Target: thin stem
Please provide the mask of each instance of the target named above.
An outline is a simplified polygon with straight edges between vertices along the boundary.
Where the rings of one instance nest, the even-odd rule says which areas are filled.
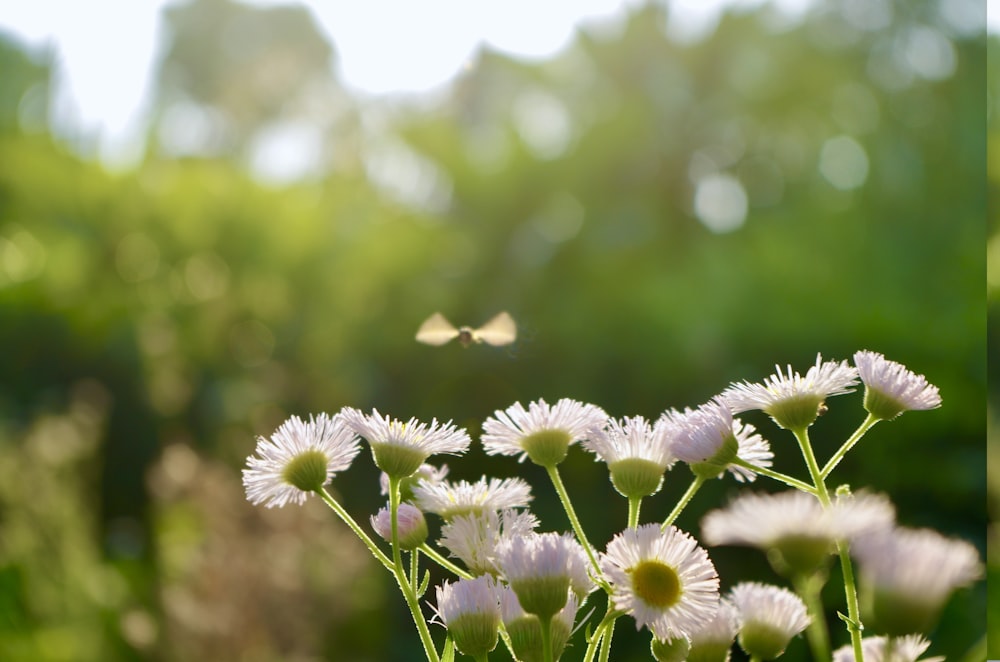
[[[410,553],[410,585],[416,590],[420,587],[419,577],[419,550],[412,550]]]
[[[610,653],[615,624],[615,620],[611,620],[606,626],[601,648],[600,662],[610,662]]]
[[[705,481],[703,477],[695,475],[694,479],[680,499],[672,511],[664,521],[660,529],[665,531],[667,527],[673,524],[676,519],[693,498]]]
[[[629,509],[628,512],[628,527],[634,529],[638,527],[639,514],[643,497],[629,497],[628,502]]]
[[[541,639],[543,658],[542,656],[543,662],[553,662],[553,654],[551,642],[551,625],[552,617],[546,619],[539,619],[541,634]]]
[[[813,659],[818,661],[830,659],[830,646],[828,629],[820,593],[825,582],[822,574],[818,573],[807,577],[799,576],[794,579],[795,590],[802,598],[807,607],[811,620],[807,632],[807,638],[812,651]]]
[[[845,593],[848,609],[848,619],[847,626],[850,636],[856,662],[863,662],[863,656],[861,638],[862,626],[856,586],[847,543],[839,540],[837,546],[844,581]],[[816,488],[816,494],[824,508],[829,508],[831,504],[830,496],[825,484],[823,475],[817,464],[808,435],[808,429],[804,427],[798,430],[793,430]]]
[[[551,481],[568,516],[575,535],[583,547],[593,568],[595,581],[606,590],[608,590],[607,584],[601,579],[602,573],[598,562],[592,547],[584,532],[560,477],[557,467],[553,465],[546,468]]]
[[[425,653],[429,662],[440,662],[435,646],[416,596],[416,589],[407,579],[406,573],[402,563],[399,543],[398,520],[398,511],[400,499],[399,483],[401,479],[390,477],[389,486],[391,525],[391,536],[393,560],[393,573],[410,610],[415,624],[418,630]]]
[[[755,465],[738,457],[730,462],[764,476],[771,478],[801,491],[816,495],[816,491],[814,487],[804,482],[797,479],[761,466]]]
[[[858,428],[844,443],[834,454],[820,472],[821,476],[825,479],[851,449],[864,435],[864,434],[880,420],[870,413],[869,413],[865,419]]]
[[[608,609],[604,617],[595,629],[588,643],[588,647],[584,657],[584,662],[592,662],[599,648],[606,631],[623,612],[616,611],[609,598]]]
[[[388,570],[393,571],[393,566],[392,561],[385,555],[343,507],[327,492],[325,488],[321,488],[317,493],[320,497],[351,529],[362,541],[368,548],[376,559],[385,566]]]
[[[429,558],[447,570],[462,578],[469,579],[475,578],[472,573],[459,567],[450,561],[426,543],[423,543],[418,549],[422,552]]]

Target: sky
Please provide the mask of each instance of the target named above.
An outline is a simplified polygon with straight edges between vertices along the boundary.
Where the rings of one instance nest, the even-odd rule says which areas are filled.
[[[338,76],[351,90],[363,95],[419,94],[439,88],[458,74],[482,44],[524,59],[547,58],[567,46],[578,26],[614,30],[634,0],[579,0],[552,2],[517,0],[473,2],[466,0],[366,0],[362,2],[305,2],[336,49]],[[141,144],[136,141],[145,133],[145,111],[162,42],[159,17],[163,8],[186,0],[33,0],[8,3],[0,12],[0,28],[34,49],[48,46],[56,52],[54,125],[65,134],[95,136],[102,160],[126,164],[139,156]],[[671,0],[672,20],[689,35],[709,30],[725,6],[759,4],[764,0]],[[810,0],[777,0],[777,4],[794,7]],[[253,5],[274,5],[274,0],[248,0]],[[405,58],[391,57],[392,52],[408,54]]]
[[[319,1],[305,2],[336,49],[338,78],[356,93],[368,96],[418,94],[438,89],[459,73],[483,44],[517,57],[546,59],[567,46],[577,28],[616,30],[629,6],[641,0],[572,0],[541,2],[534,0],[365,0],[360,2]],[[104,162],[127,164],[139,156],[152,77],[162,43],[159,16],[163,8],[186,0],[34,0],[8,3],[0,12],[0,27],[35,49],[47,45],[56,51],[55,128],[67,134],[93,136]],[[725,7],[758,5],[766,0],[669,0],[672,37],[692,39],[710,31]],[[811,0],[770,0],[792,15],[809,6]],[[992,30],[1000,26],[1000,0],[987,0],[988,18]],[[276,0],[248,0],[253,5],[274,5]],[[945,3],[964,4],[978,0],[941,0]],[[406,53],[406,58],[392,57],[392,53]]]

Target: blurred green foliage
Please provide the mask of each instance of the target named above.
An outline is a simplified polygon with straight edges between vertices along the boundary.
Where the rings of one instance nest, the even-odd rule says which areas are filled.
[[[663,6],[636,7],[619,29],[591,29],[551,60],[528,63],[486,50],[444,96],[423,104],[347,99],[333,76],[316,86],[317,62],[332,56],[303,12],[204,0],[175,8],[147,158],[128,172],[111,173],[38,128],[50,71],[47,58],[0,41],[0,341],[6,349],[0,371],[0,658],[15,660],[243,659],[250,660],[412,660],[419,646],[402,602],[350,533],[320,507],[262,512],[245,503],[238,475],[256,435],[268,435],[287,415],[371,406],[397,417],[453,419],[476,435],[484,416],[518,401],[572,397],[600,405],[613,415],[646,415],[703,403],[734,380],[762,380],[776,363],[807,369],[818,353],[840,360],[865,347],[904,363],[940,387],[945,406],[878,426],[839,468],[833,480],[890,493],[903,523],[970,539],[985,553],[986,311],[982,295],[986,160],[986,39],[945,16],[940,2],[886,2],[891,20],[874,30],[860,24],[847,3],[819,2],[800,20],[785,24],[769,6],[726,15],[711,36],[686,46],[665,36]],[[254,141],[277,122],[306,122],[311,99],[333,104],[322,131],[323,167],[294,184],[261,183],[250,174]],[[625,503],[615,499],[603,466],[574,450],[564,476],[593,541],[601,547],[624,523]],[[503,308],[519,321],[521,339],[510,349],[419,346],[412,333],[431,311],[474,326]],[[959,661],[985,633],[986,587],[982,582],[951,600],[928,653]],[[453,478],[522,474],[535,485],[536,510],[548,530],[568,527],[539,472],[474,450],[451,464]],[[740,182],[747,206],[744,226],[716,233],[697,203],[699,181],[716,173]],[[381,505],[374,467],[364,456],[333,485],[360,522]],[[858,395],[836,398],[814,432],[818,453],[825,458],[863,418]],[[726,587],[742,579],[776,580],[752,552],[711,549]],[[715,481],[677,523],[696,534],[700,515],[738,492],[732,481]],[[773,444],[779,470],[802,473],[794,444],[767,420],[747,416]],[[212,32],[278,35],[215,58]],[[648,637],[623,625],[614,636],[620,660],[645,653]],[[687,478],[674,474],[643,512],[653,518],[686,488]],[[292,67],[294,74],[273,87],[245,77],[270,62]],[[818,167],[831,140],[850,138],[847,165]],[[843,609],[835,578],[827,594],[835,645],[847,641],[834,612]],[[990,167],[990,256],[996,253],[997,167]],[[929,33],[941,50],[930,64],[908,49]],[[202,119],[203,134],[177,137],[177,117]],[[805,642],[796,642],[785,659],[806,659]]]

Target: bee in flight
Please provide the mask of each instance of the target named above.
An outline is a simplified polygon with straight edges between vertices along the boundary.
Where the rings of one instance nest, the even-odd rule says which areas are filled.
[[[435,313],[422,323],[416,334],[416,341],[423,343],[436,346],[444,345],[456,337],[464,348],[473,343],[479,344],[484,342],[490,345],[499,346],[510,344],[516,339],[517,331],[516,325],[512,317],[505,310],[492,318],[480,327],[475,329],[465,326],[456,328],[441,313]]]

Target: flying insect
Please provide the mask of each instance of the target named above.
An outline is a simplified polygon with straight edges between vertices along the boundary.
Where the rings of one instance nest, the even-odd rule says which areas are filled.
[[[516,325],[512,317],[505,311],[498,314],[477,329],[467,326],[456,327],[440,313],[436,312],[423,322],[416,333],[416,340],[422,343],[437,346],[443,345],[456,338],[463,347],[468,347],[471,343],[479,344],[484,343],[494,346],[502,346],[512,343],[516,339],[517,331]]]

